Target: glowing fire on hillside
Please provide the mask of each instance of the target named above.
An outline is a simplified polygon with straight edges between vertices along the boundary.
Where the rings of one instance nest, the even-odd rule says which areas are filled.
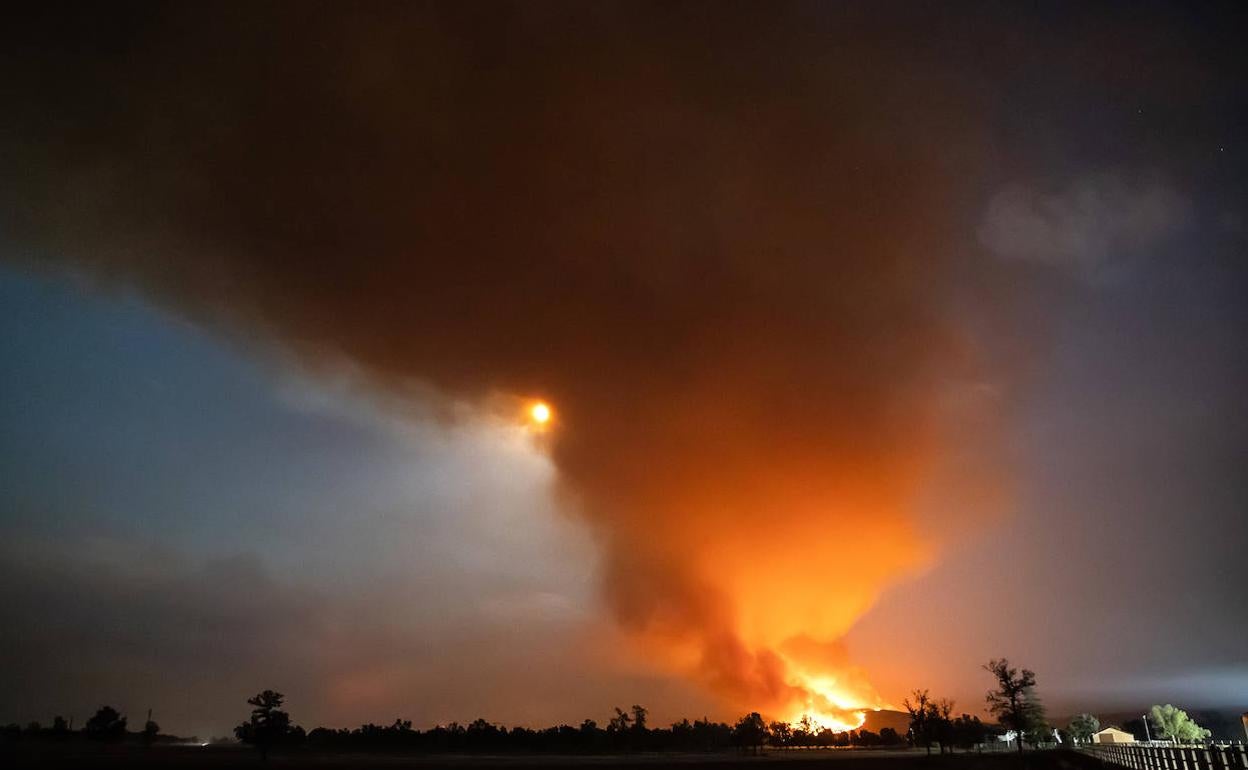
[[[803,718],[808,717],[817,728],[825,728],[835,733],[844,732],[861,728],[866,720],[866,711],[856,711],[848,712],[848,716],[852,717],[852,721],[842,721],[847,718],[846,712],[839,712],[835,715],[816,712],[802,715],[791,721],[799,724]]]
[[[861,697],[852,697],[830,676],[808,678],[800,688],[805,697],[789,711],[784,720],[796,725],[807,719],[817,729],[826,729],[836,732],[861,729],[866,720],[866,711],[870,708],[879,708],[878,698],[873,699],[871,706],[864,704]]]

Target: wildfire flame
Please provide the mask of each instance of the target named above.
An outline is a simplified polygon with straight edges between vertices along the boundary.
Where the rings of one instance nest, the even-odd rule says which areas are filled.
[[[798,722],[807,717],[817,728],[825,728],[835,733],[844,732],[861,728],[866,721],[866,711],[850,712],[849,718],[853,721],[842,721],[847,718],[844,714],[830,715],[817,712],[811,713],[804,713],[787,721]]]
[[[721,696],[727,713],[759,712],[767,719],[799,723],[803,717],[835,732],[862,728],[867,711],[887,706],[840,639],[874,601],[883,585],[926,557],[924,545],[913,536],[907,521],[887,499],[865,492],[851,501],[846,491],[835,519],[854,523],[856,548],[846,550],[837,528],[809,528],[802,522],[816,519],[808,502],[779,488],[768,500],[769,524],[776,531],[801,536],[759,539],[752,527],[724,527],[722,521],[734,521],[729,500],[716,510],[730,512],[722,518],[659,518],[671,542],[699,542],[700,548],[660,565],[636,559],[655,549],[652,530],[644,527],[635,534],[638,547],[614,551],[627,556],[628,578],[608,582],[609,596],[621,617],[636,629],[649,657],[690,675]],[[648,583],[642,578],[653,573],[665,578],[661,584]],[[697,586],[696,591],[674,591],[671,586]],[[853,513],[860,510],[873,511],[871,517]],[[637,520],[621,520],[621,529]]]
[[[841,732],[860,729],[866,721],[866,709],[861,702],[837,688],[836,683],[825,677],[819,677],[807,681],[801,688],[807,695],[803,702],[790,711],[786,720],[794,724],[807,718],[816,727],[821,729],[825,728],[834,732]]]

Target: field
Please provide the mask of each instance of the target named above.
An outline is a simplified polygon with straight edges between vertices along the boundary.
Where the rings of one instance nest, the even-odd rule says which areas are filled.
[[[87,768],[157,767],[215,768],[224,767],[323,768],[414,768],[418,770],[461,770],[552,767],[609,770],[617,768],[689,768],[693,770],[733,769],[779,764],[793,766],[795,770],[818,770],[826,767],[838,770],[1060,770],[1100,770],[1103,766],[1096,759],[1068,751],[1029,752],[1022,760],[1012,753],[978,755],[973,753],[928,757],[920,750],[886,750],[773,751],[759,756],[743,756],[733,753],[569,756],[527,755],[502,756],[343,754],[304,751],[274,754],[263,764],[255,751],[233,747],[164,746],[147,749],[133,746],[71,748],[45,745],[9,746],[0,760],[8,768],[66,767]]]

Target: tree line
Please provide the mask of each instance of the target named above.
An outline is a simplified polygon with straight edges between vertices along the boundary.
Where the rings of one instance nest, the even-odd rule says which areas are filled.
[[[953,701],[931,699],[927,690],[916,690],[904,703],[910,718],[910,728],[904,737],[886,726],[878,733],[865,729],[836,732],[816,724],[808,715],[795,723],[779,721],[767,722],[758,711],[747,714],[731,726],[704,719],[691,723],[686,719],[665,728],[648,728],[646,708],[636,704],[629,710],[618,708],[604,729],[588,718],[578,727],[564,725],[537,730],[521,727],[508,729],[479,719],[466,726],[454,723],[424,731],[413,729],[411,722],[399,719],[389,726],[368,724],[354,730],[317,728],[307,733],[292,724],[288,713],[282,710],[284,695],[267,689],[247,701],[253,707],[250,719],[234,729],[238,740],[255,745],[264,757],[272,746],[302,744],[328,749],[379,749],[447,752],[499,752],[522,751],[539,753],[637,751],[710,751],[734,748],[756,754],[765,746],[780,749],[922,745],[930,756],[933,743],[943,752],[956,746],[968,749],[999,733],[969,713],[953,717]],[[1024,739],[1039,744],[1050,729],[1044,721],[1044,712],[1034,691],[1036,677],[1031,670],[1011,668],[1007,659],[993,660],[983,667],[994,677],[995,687],[987,693],[987,707],[1004,728],[1017,732],[1020,754]]]
[[[452,723],[421,731],[408,720],[397,719],[390,725],[367,724],[355,729],[318,727],[308,732],[293,724],[288,713],[283,710],[284,695],[267,689],[247,701],[253,708],[249,719],[234,729],[238,740],[255,746],[264,756],[274,747],[302,746],[330,750],[372,750],[441,753],[588,753],[739,750],[757,752],[763,745],[779,748],[805,748],[903,746],[906,740],[890,727],[877,732],[865,729],[836,732],[815,725],[808,717],[793,725],[786,722],[766,722],[757,711],[742,717],[734,725],[703,719],[692,722],[685,718],[666,727],[650,727],[647,708],[637,704],[628,709],[617,708],[604,727],[589,718],[577,726],[567,724],[541,729],[501,726],[480,718],[468,724]]]
[[[968,749],[994,739],[1005,731],[1006,737],[1012,734],[1021,755],[1024,741],[1036,745],[1052,740],[1052,732],[1045,721],[1043,708],[1035,692],[1035,674],[1031,670],[1012,668],[1006,658],[990,660],[983,668],[993,676],[994,687],[986,694],[986,708],[998,721],[999,727],[987,725],[977,717],[964,713],[954,718],[954,702],[948,699],[931,697],[927,689],[916,689],[902,703],[910,718],[908,736],[912,744],[923,747],[929,756],[934,744],[941,753],[953,751],[954,747]]]
[[[78,733],[87,738],[106,742],[119,741],[133,736],[148,744],[156,742],[160,737],[160,727],[149,715],[142,728],[138,733],[131,733],[128,729],[128,719],[110,706],[105,705],[100,707]],[[63,716],[55,715],[51,725],[47,727],[36,721],[32,721],[24,728],[17,723],[6,725],[0,729],[0,735],[10,739],[24,736],[34,736],[50,738],[67,738],[75,734],[71,723]]]
[[[986,709],[998,721],[994,726],[966,713],[954,716],[954,701],[932,697],[927,689],[917,689],[902,702],[909,717],[909,728],[904,735],[891,728],[835,731],[819,725],[808,716],[796,722],[766,721],[759,712],[750,712],[732,724],[707,719],[678,721],[667,727],[650,727],[646,707],[618,708],[603,727],[590,718],[575,726],[566,724],[545,728],[507,727],[479,719],[467,724],[451,723],[424,730],[414,729],[410,720],[397,719],[389,725],[366,724],[354,729],[318,727],[308,732],[294,723],[285,708],[285,695],[268,689],[247,700],[251,715],[233,730],[235,738],[267,755],[270,749],[302,747],[334,751],[382,751],[435,753],[574,753],[738,751],[757,754],[765,747],[781,750],[827,748],[920,747],[930,755],[934,746],[941,752],[972,748],[1010,736],[1021,754],[1025,742],[1034,746],[1053,742],[1055,730],[1046,720],[1044,708],[1035,693],[1036,677],[1033,671],[1012,667],[1007,659],[993,659],[982,667],[991,674],[994,687],[985,696]],[[149,745],[165,738],[150,713],[141,731],[130,733],[126,717],[110,706],[102,706],[77,734],[99,741],[138,740]],[[1211,731],[1201,728],[1180,708],[1154,705],[1149,717],[1158,737],[1178,742],[1207,740]],[[27,736],[65,738],[75,733],[63,716],[56,716],[49,728],[32,721],[25,729],[15,723],[0,729],[0,734],[9,739]],[[1092,714],[1079,714],[1061,734],[1066,742],[1089,742],[1101,725]]]

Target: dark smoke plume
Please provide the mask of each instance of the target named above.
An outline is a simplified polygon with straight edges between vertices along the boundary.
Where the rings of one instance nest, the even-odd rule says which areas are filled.
[[[369,4],[350,16],[300,3],[47,10],[6,30],[3,229],[25,260],[57,263],[96,280],[137,285],[167,308],[241,338],[277,339],[311,362],[349,359],[383,387],[430,386],[445,398],[487,407],[502,398],[545,398],[557,410],[548,450],[605,551],[604,595],[615,615],[645,649],[736,703],[785,715],[807,710],[833,716],[878,699],[836,641],[888,583],[925,563],[935,544],[917,526],[915,507],[948,441],[942,426],[950,385],[974,376],[975,361],[947,309],[983,138],[972,118],[981,110],[958,65],[943,61],[928,41],[937,20],[915,15],[906,27],[887,26],[843,8],[741,4]]]

